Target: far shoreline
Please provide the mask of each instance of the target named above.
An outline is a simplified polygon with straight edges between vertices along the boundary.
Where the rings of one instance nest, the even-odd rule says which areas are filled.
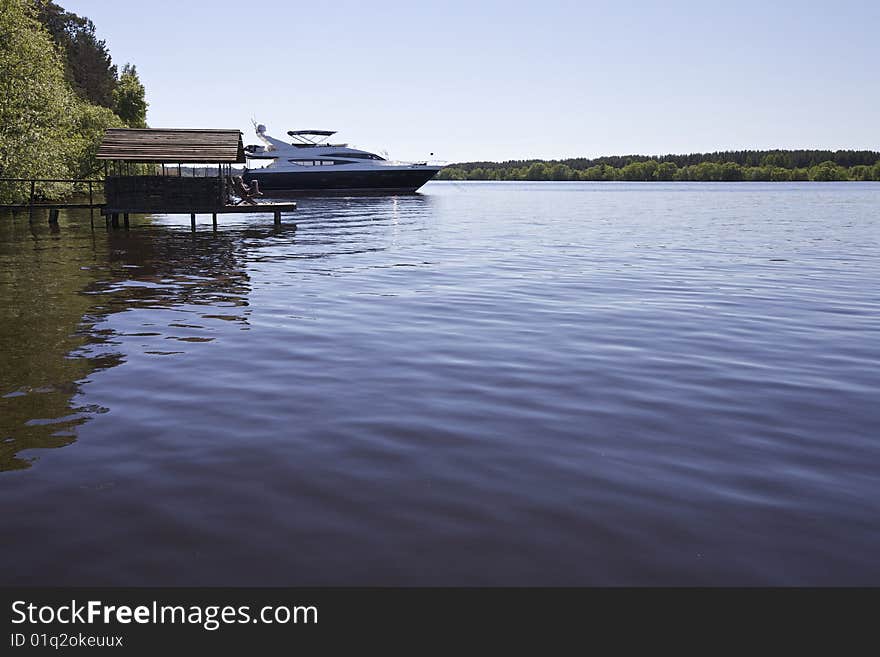
[[[880,181],[880,152],[869,150],[783,150],[753,151],[747,150],[655,156],[631,155],[593,158],[572,158],[561,160],[511,160],[503,162],[478,161],[450,164],[440,171],[436,180],[509,181],[651,182],[805,182]]]

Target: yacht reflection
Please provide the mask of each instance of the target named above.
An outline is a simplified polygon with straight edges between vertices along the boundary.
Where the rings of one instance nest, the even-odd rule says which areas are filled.
[[[297,235],[297,249],[295,254],[286,253],[284,257],[302,259],[322,259],[340,255],[353,255],[387,250],[398,229],[417,230],[420,222],[427,222],[432,213],[432,196],[417,193],[411,195],[393,196],[363,195],[342,197],[338,196],[315,196],[299,206],[296,213],[296,222],[300,229]],[[266,241],[261,246],[271,250],[272,241]],[[378,230],[383,227],[389,230]]]

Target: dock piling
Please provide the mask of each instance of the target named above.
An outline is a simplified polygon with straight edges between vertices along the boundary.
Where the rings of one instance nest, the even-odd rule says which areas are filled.
[[[29,211],[29,222],[33,222],[34,211],[35,189],[35,180],[31,180],[30,190]]]
[[[277,210],[275,211],[274,212],[274,223],[276,226],[281,225],[281,212]]]
[[[193,213],[189,216],[191,216],[191,231],[194,232],[196,231],[196,222],[195,217],[197,216]]]
[[[126,229],[128,229],[130,224],[129,223],[129,213],[124,213],[124,225]]]
[[[212,218],[213,230],[216,231],[218,227],[217,214],[216,212],[212,214]]]
[[[58,224],[59,208],[49,208],[49,216],[48,218],[49,224]]]

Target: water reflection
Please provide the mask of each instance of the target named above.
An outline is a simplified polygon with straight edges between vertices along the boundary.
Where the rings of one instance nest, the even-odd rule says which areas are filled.
[[[78,403],[82,387],[94,373],[123,364],[136,351],[155,358],[185,354],[188,346],[215,341],[218,327],[249,330],[250,267],[273,261],[311,261],[336,256],[381,251],[389,247],[385,237],[374,232],[377,224],[393,225],[401,221],[401,207],[412,218],[427,210],[429,198],[417,195],[405,197],[312,197],[302,204],[295,217],[276,227],[262,215],[230,215],[223,218],[218,232],[201,223],[196,233],[190,233],[188,216],[132,216],[130,229],[106,230],[102,218],[96,218],[92,229],[87,211],[62,211],[59,224],[50,226],[43,215],[28,223],[27,214],[0,215],[0,355],[0,471],[28,468],[35,457],[26,450],[62,447],[76,440],[76,428],[94,415],[109,410],[98,405]],[[137,314],[138,320],[125,320],[126,314]],[[174,313],[167,321],[162,311]]]
[[[219,232],[192,237],[157,223],[152,217],[137,217],[137,229],[106,231],[100,223],[91,231],[87,213],[69,212],[55,228],[37,218],[32,224],[22,215],[0,217],[0,352],[4,355],[0,375],[0,471],[27,468],[33,458],[21,453],[29,449],[62,447],[76,440],[75,428],[106,408],[76,403],[80,387],[94,373],[126,362],[126,350],[118,348],[123,335],[107,321],[109,316],[138,309],[158,309],[181,305],[223,307],[223,314],[209,313],[205,316],[247,325],[248,278],[239,253],[243,243],[240,234]],[[271,234],[271,229],[254,230],[251,237]]]

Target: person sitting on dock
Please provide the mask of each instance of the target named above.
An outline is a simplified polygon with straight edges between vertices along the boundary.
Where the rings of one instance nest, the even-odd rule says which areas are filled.
[[[233,192],[240,199],[232,204],[237,205],[241,203],[256,204],[257,202],[254,197],[263,195],[259,188],[256,180],[250,185],[245,184],[241,176],[232,176],[231,180]]]

